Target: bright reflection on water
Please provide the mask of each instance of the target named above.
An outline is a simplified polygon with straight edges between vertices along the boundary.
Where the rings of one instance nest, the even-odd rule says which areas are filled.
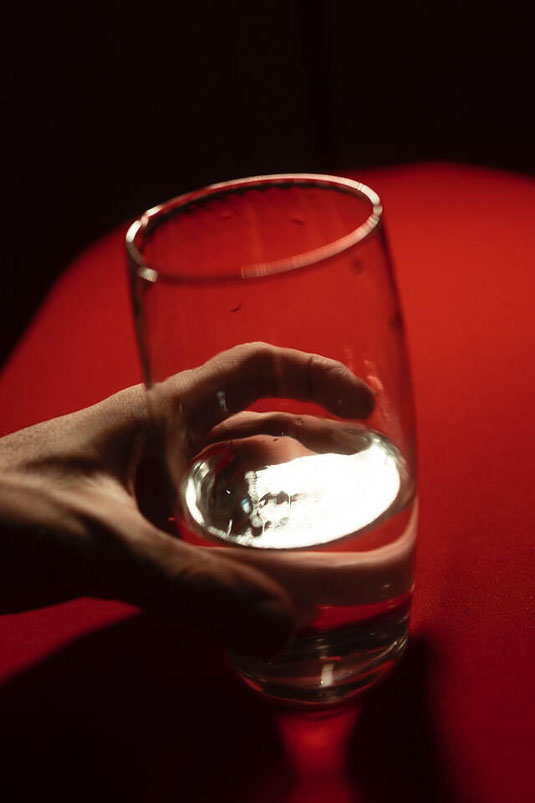
[[[307,454],[282,462],[252,467],[246,461],[240,460],[239,447],[228,450],[223,461],[221,448],[204,452],[193,464],[184,486],[184,503],[197,530],[226,541],[243,546],[268,549],[302,548],[327,543],[368,527],[394,503],[400,492],[405,471],[404,462],[398,451],[387,439],[375,432],[367,432],[361,451],[351,455],[332,453],[318,454],[302,449]]]

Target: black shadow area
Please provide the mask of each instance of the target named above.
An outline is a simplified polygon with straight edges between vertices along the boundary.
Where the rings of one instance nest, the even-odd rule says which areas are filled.
[[[291,779],[272,713],[238,684],[226,666],[222,652],[199,636],[145,615],[140,615],[74,641],[33,668],[5,684],[0,690],[0,725],[2,749],[0,755],[0,798],[6,803],[27,803],[32,800],[76,803],[118,801],[154,803],[161,800],[237,802],[264,800],[267,786],[272,800],[285,798]]]
[[[447,762],[443,756],[434,724],[430,682],[438,657],[430,641],[424,637],[412,640],[401,663],[386,681],[363,697],[361,710],[348,745],[348,769],[356,785],[361,791],[360,801],[367,803],[452,803],[458,800],[447,773]]]

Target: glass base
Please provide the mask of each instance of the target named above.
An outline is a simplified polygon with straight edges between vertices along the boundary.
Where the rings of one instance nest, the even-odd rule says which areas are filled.
[[[274,660],[268,661],[230,654],[231,664],[248,686],[265,696],[280,702],[303,707],[317,708],[340,704],[375,684],[389,672],[404,652],[408,638],[407,620],[391,624],[393,628],[378,628],[370,622],[298,637],[288,649]]]

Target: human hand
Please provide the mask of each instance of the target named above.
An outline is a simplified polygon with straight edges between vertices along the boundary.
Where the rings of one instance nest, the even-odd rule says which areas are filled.
[[[140,479],[154,462],[158,448],[158,432],[147,411],[145,388],[139,385],[118,393],[93,407],[25,429],[0,439],[0,613],[19,611],[86,596],[123,600],[217,634],[228,645],[248,654],[268,655],[283,647],[297,621],[296,607],[286,591],[270,577],[215,550],[190,546],[166,532],[163,526],[170,513],[163,474],[144,489]],[[180,435],[176,464],[178,473],[201,448],[223,432],[253,431],[241,412],[260,397],[280,397],[314,401],[342,418],[364,418],[373,410],[373,393],[342,364],[315,355],[259,344],[246,344],[222,353],[198,368],[175,375],[161,385],[160,392],[175,416]],[[284,423],[290,433],[299,425],[284,415]]]

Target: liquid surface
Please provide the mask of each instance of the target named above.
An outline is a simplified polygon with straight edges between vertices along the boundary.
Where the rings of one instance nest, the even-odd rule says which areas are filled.
[[[386,516],[391,516],[405,505],[410,495],[410,476],[405,462],[399,451],[388,439],[376,432],[361,430],[356,448],[352,454],[313,452],[293,438],[259,436],[217,445],[205,451],[193,462],[183,487],[183,502],[192,526],[202,534],[230,544],[258,549],[282,550],[318,547],[367,531]]]

